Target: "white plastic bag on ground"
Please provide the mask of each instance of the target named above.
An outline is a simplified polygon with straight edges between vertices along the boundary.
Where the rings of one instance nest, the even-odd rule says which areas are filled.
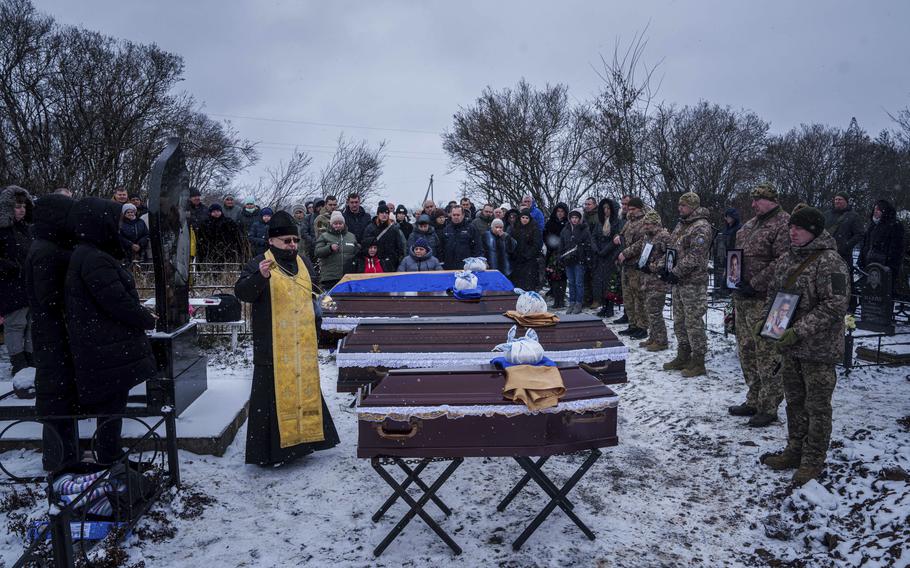
[[[487,269],[487,265],[485,257],[469,257],[464,260],[464,271],[483,271]]]
[[[463,271],[455,274],[455,281],[454,290],[469,290],[476,289],[478,285],[477,277],[469,270]]]
[[[518,287],[514,291],[520,295],[516,302],[516,311],[522,315],[527,315],[547,313],[548,309],[547,303],[541,295],[534,291],[524,291]]]
[[[504,353],[504,357],[509,363],[516,364],[535,364],[540,362],[544,356],[544,350],[538,341],[538,337],[536,333],[533,329],[528,330],[523,338],[515,338],[518,326],[512,326],[507,335],[507,342],[494,347],[494,351],[500,351]]]

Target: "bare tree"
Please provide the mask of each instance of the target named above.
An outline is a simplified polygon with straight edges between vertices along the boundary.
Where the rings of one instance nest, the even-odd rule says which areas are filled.
[[[640,195],[656,201],[656,191],[652,184],[657,174],[648,158],[649,126],[652,103],[655,99],[660,85],[655,83],[654,75],[659,64],[650,67],[642,60],[647,44],[645,29],[635,35],[624,50],[617,39],[610,61],[601,56],[601,69],[594,69],[603,85],[594,105],[596,116],[595,124],[598,144],[604,149],[604,156],[609,165],[607,179],[610,191],[615,195],[625,194]]]
[[[230,123],[213,120],[203,113],[196,111],[190,111],[177,118],[176,132],[182,141],[187,158],[187,165],[190,172],[190,184],[206,196],[227,187],[233,177],[258,161],[259,155],[255,143],[242,139]]]
[[[309,169],[312,162],[312,157],[305,153],[295,148],[287,161],[279,161],[278,165],[266,169],[266,179],[260,179],[256,186],[240,189],[244,195],[252,198],[262,207],[268,206],[276,210],[287,209],[309,197],[315,196],[317,190],[313,182]]]
[[[387,141],[382,141],[372,148],[366,140],[355,141],[346,138],[342,133],[338,139],[335,153],[331,159],[320,171],[318,186],[324,196],[335,195],[342,201],[349,193],[358,193],[364,202],[382,190],[381,179]]]
[[[783,196],[788,206],[798,202],[804,202],[816,207],[827,206],[834,193],[841,190],[838,184],[842,162],[843,132],[839,129],[820,124],[805,125],[792,129],[783,135],[772,137],[767,143],[765,173],[766,177],[776,185]]]
[[[453,168],[461,168],[467,176],[464,191],[482,202],[518,204],[524,194],[530,194],[540,206],[547,207],[561,201],[574,204],[603,181],[606,165],[601,155],[602,149],[592,135],[593,117],[589,109],[583,105],[573,107],[568,103],[567,87],[563,85],[547,85],[539,91],[522,79],[515,89],[496,91],[486,88],[473,107],[462,108],[455,114],[453,128],[443,134],[443,148],[449,154]]]

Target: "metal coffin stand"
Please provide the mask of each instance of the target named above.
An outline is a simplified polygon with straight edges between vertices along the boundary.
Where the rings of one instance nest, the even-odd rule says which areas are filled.
[[[489,315],[408,319],[365,319],[340,342],[337,353],[338,373],[337,392],[354,392],[361,387],[378,381],[388,370],[415,367],[449,368],[484,364],[495,356],[491,351],[498,344],[504,342],[508,331],[517,322],[500,314]],[[560,364],[573,365],[582,364],[584,369],[606,384],[618,384],[627,382],[625,363],[627,348],[599,318],[586,314],[560,315],[560,322],[554,326],[534,328],[549,357]],[[517,336],[523,336],[528,328],[519,325]]]
[[[599,448],[617,445],[617,396],[597,379],[578,367],[560,369],[567,391],[557,407],[532,414],[522,404],[504,400],[500,394],[505,380],[504,372],[489,367],[469,370],[394,370],[365,396],[358,408],[359,422],[358,457],[370,459],[372,468],[394,491],[372,517],[376,523],[400,497],[410,509],[373,551],[378,557],[417,515],[458,555],[462,550],[424,508],[431,501],[448,517],[452,511],[436,494],[467,457],[512,457],[525,474],[497,507],[501,513],[531,480],[549,496],[549,501],[513,543],[516,551],[558,506],[590,540],[596,536],[574,512],[574,506],[567,496],[602,454]],[[544,465],[554,454],[585,454],[583,462],[560,488],[543,470]],[[428,484],[420,478],[430,464],[437,461],[450,462],[434,481]],[[386,467],[402,470],[406,477],[399,483]],[[416,501],[406,490],[414,485],[423,493]]]

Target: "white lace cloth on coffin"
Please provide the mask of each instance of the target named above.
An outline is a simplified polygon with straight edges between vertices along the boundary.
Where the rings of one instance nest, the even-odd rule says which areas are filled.
[[[405,407],[357,407],[358,419],[369,422],[380,422],[387,419],[398,421],[407,421],[412,418],[427,419],[434,419],[444,417],[451,419],[456,419],[469,416],[505,416],[532,415],[542,413],[553,414],[565,412],[583,413],[594,412],[618,406],[619,396],[611,396],[590,399],[560,402],[556,406],[536,411],[531,411],[523,404],[479,405],[460,406],[454,405],[421,406]]]
[[[323,317],[321,327],[324,331],[348,332],[353,330],[362,320],[381,319],[391,319],[387,316],[372,316],[368,317]],[[410,317],[406,317],[401,319],[411,319]]]
[[[458,367],[488,364],[492,358],[501,355],[496,352],[439,352],[411,353],[369,352],[347,353],[340,350],[336,352],[336,363],[339,368],[348,367],[423,368]],[[629,349],[622,345],[617,347],[581,349],[558,351],[544,351],[544,356],[558,363],[591,363],[609,360],[614,361],[625,360]]]

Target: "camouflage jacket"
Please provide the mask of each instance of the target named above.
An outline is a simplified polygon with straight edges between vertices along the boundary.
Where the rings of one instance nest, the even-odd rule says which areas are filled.
[[[668,248],[675,248],[677,256],[673,273],[684,283],[692,283],[701,278],[706,278],[708,273],[708,259],[714,230],[707,218],[709,212],[705,207],[700,207],[686,218],[681,218],[671,234]]]
[[[636,266],[641,247],[632,248],[644,239],[644,227],[641,221],[648,210],[644,210],[636,215],[628,215],[620,233],[623,240],[624,249],[620,252],[625,256],[624,265],[629,266]]]
[[[665,253],[670,241],[670,234],[665,228],[661,227],[654,235],[649,235],[647,239],[653,246],[648,263],[648,267],[650,272],[643,281],[646,290],[667,292],[669,287],[664,281],[660,280],[657,276],[664,267],[665,263]]]
[[[803,247],[792,247],[775,263],[769,285],[764,313],[769,310],[778,291],[792,291],[801,295],[789,328],[796,332],[798,340],[785,354],[811,361],[830,363],[839,362],[843,357],[845,328],[844,317],[848,310],[850,289],[849,282],[849,269],[838,253],[835,241],[826,231]],[[792,287],[786,288],[787,281],[810,256],[819,250],[819,255],[802,270]]]
[[[743,225],[736,234],[736,248],[743,249],[743,281],[748,283],[760,294],[766,292],[775,268],[775,261],[788,252],[790,247],[788,229],[789,215],[779,206],[764,215],[755,217]]]

